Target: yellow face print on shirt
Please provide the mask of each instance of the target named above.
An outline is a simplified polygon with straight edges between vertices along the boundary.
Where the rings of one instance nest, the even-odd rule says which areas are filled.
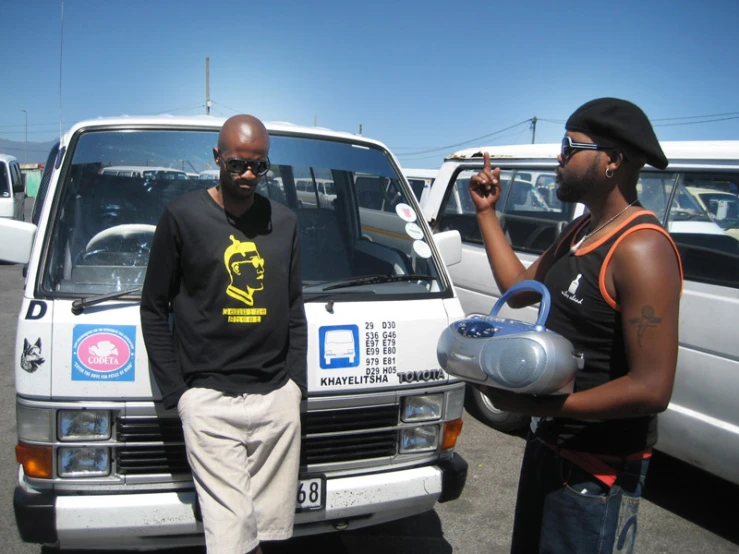
[[[232,244],[227,248],[224,254],[225,265],[230,278],[230,283],[226,291],[229,296],[242,302],[248,306],[254,306],[254,292],[264,289],[264,259],[260,256],[255,243],[240,241],[231,235]]]

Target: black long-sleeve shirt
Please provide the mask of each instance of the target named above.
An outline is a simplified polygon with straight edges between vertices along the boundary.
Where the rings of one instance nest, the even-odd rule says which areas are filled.
[[[165,407],[174,407],[186,388],[198,386],[235,394],[268,392],[277,389],[291,377],[306,395],[307,388],[306,359],[307,335],[302,293],[299,236],[296,216],[287,208],[256,194],[252,208],[238,218],[231,216],[211,198],[206,189],[182,195],[165,208],[156,229],[142,295],[141,310],[142,331],[154,376],[162,393]]]

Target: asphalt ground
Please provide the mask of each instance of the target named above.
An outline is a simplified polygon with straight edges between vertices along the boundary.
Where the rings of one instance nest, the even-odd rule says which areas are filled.
[[[462,496],[456,501],[438,505],[434,511],[388,524],[349,532],[293,539],[265,550],[265,554],[329,553],[346,554],[503,554],[509,551],[518,474],[524,443],[523,437],[496,432],[466,413],[464,427],[456,450],[470,463],[468,481]],[[739,553],[739,487],[671,458],[657,453],[653,458],[641,507],[636,551],[641,554]],[[11,505],[16,480],[14,370],[15,362],[15,327],[23,289],[22,265],[0,265],[0,413],[5,414],[0,423],[0,553],[51,554],[57,550],[20,542]],[[178,549],[177,554],[204,554],[205,548]],[[175,554],[175,550],[165,550],[165,554]]]

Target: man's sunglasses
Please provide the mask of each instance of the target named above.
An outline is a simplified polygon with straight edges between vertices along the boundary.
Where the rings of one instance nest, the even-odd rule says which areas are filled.
[[[264,160],[252,160],[235,158],[226,160],[227,159],[221,157],[227,171],[233,175],[241,175],[246,172],[249,167],[256,176],[263,176],[268,172],[271,166],[268,157]]]
[[[615,146],[602,145],[591,143],[587,143],[573,142],[570,136],[565,136],[562,141],[561,152],[562,157],[565,161],[569,160],[576,150],[606,150],[615,149]]]

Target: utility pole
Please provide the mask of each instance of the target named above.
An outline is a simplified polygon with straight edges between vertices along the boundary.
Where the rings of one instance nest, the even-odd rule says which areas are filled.
[[[359,126],[358,135],[362,136],[362,125],[360,122]]]
[[[536,143],[535,142],[536,128],[537,118],[538,117],[534,116],[531,121],[532,127],[532,144]]]
[[[211,102],[210,98],[209,77],[209,57],[205,57],[206,73],[206,115],[210,115]]]
[[[314,112],[314,127],[317,127],[317,112]]]
[[[28,164],[27,151],[27,142],[28,144],[27,135],[27,129],[28,125],[27,118],[27,110],[25,109],[21,109],[22,112],[24,112],[25,118],[25,135],[24,156],[24,164]]]

